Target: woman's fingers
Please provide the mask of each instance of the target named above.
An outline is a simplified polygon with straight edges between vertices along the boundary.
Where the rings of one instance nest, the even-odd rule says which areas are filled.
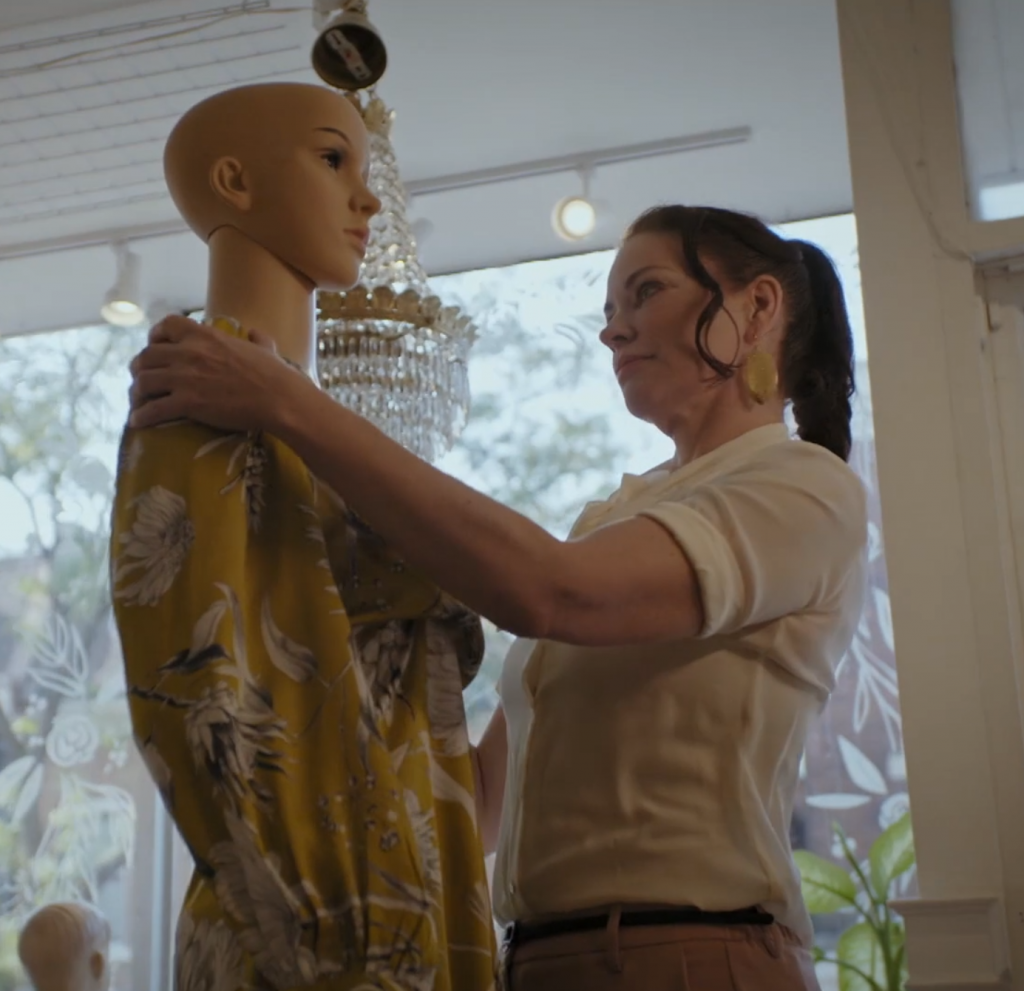
[[[180,339],[185,330],[179,325],[182,318],[175,316],[168,316],[156,323],[150,330],[148,336],[148,341],[151,345],[160,342],[176,343]]]
[[[150,344],[163,342],[178,343],[192,335],[209,331],[211,329],[179,315],[169,315],[153,326],[149,332],[148,339]]]
[[[177,345],[166,343],[150,344],[137,354],[131,362],[129,367],[132,375],[136,376],[142,371],[148,369],[171,367],[178,361],[183,359],[188,355],[179,349]]]
[[[142,429],[155,426],[168,421],[185,418],[180,398],[173,393],[162,397],[151,400],[131,412],[129,418],[129,426],[135,429]]]
[[[135,374],[133,383],[129,390],[129,400],[133,409],[138,408],[152,400],[173,393],[175,380],[172,373],[163,369],[155,370],[142,370]]]
[[[272,351],[276,354],[277,350],[276,343],[271,336],[262,331],[253,329],[248,332],[248,337],[249,341],[261,347]]]

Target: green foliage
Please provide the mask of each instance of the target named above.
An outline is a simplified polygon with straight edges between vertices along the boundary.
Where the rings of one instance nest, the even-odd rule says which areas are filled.
[[[843,912],[853,915],[857,920],[843,932],[833,956],[815,948],[816,960],[835,963],[839,967],[840,991],[904,991],[907,978],[904,923],[888,906],[897,882],[915,863],[910,813],[905,813],[882,833],[871,847],[866,864],[859,862],[845,834],[837,823],[833,827],[847,865],[845,869],[808,851],[796,851],[794,855],[800,873],[804,900],[811,914]]]
[[[909,814],[905,813],[880,836],[871,848],[869,860],[873,889],[879,897],[884,897],[896,879],[912,868],[915,862],[912,827]]]
[[[794,855],[801,874],[803,892],[808,911],[813,914],[827,914],[842,910],[855,903],[856,895],[856,884],[841,867],[808,851],[797,851]]]

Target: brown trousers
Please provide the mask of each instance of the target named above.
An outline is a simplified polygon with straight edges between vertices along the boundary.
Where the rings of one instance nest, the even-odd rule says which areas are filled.
[[[612,912],[606,930],[559,935],[527,942],[506,953],[504,961],[507,991],[820,991],[810,953],[800,945],[794,934],[783,925],[757,926],[712,926],[692,925],[619,927],[619,912]]]

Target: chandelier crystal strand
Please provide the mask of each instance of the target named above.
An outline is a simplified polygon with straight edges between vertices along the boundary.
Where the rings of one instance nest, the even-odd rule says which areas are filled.
[[[370,420],[395,441],[430,462],[447,453],[465,425],[469,409],[468,358],[476,333],[470,319],[431,293],[406,213],[406,198],[389,132],[394,116],[372,89],[347,95],[361,113],[369,131],[371,161],[368,185],[381,201],[382,209],[370,222],[370,239],[358,286],[347,292],[318,294],[318,373],[321,386],[342,404]]]

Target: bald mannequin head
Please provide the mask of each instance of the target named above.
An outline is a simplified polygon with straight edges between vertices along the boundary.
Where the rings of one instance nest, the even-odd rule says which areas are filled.
[[[241,87],[212,96],[188,111],[175,127],[167,142],[164,159],[165,176],[173,200],[188,225],[208,243],[224,228],[233,228],[285,263],[316,289],[345,289],[357,280],[369,219],[380,205],[365,184],[368,154],[366,128],[357,109],[340,93],[318,86],[294,83],[274,83]]]
[[[37,911],[26,924],[20,936],[18,947],[19,956],[36,991],[107,991],[110,984],[109,952],[111,936],[110,926],[105,917],[90,905],[75,902],[51,904]]]

